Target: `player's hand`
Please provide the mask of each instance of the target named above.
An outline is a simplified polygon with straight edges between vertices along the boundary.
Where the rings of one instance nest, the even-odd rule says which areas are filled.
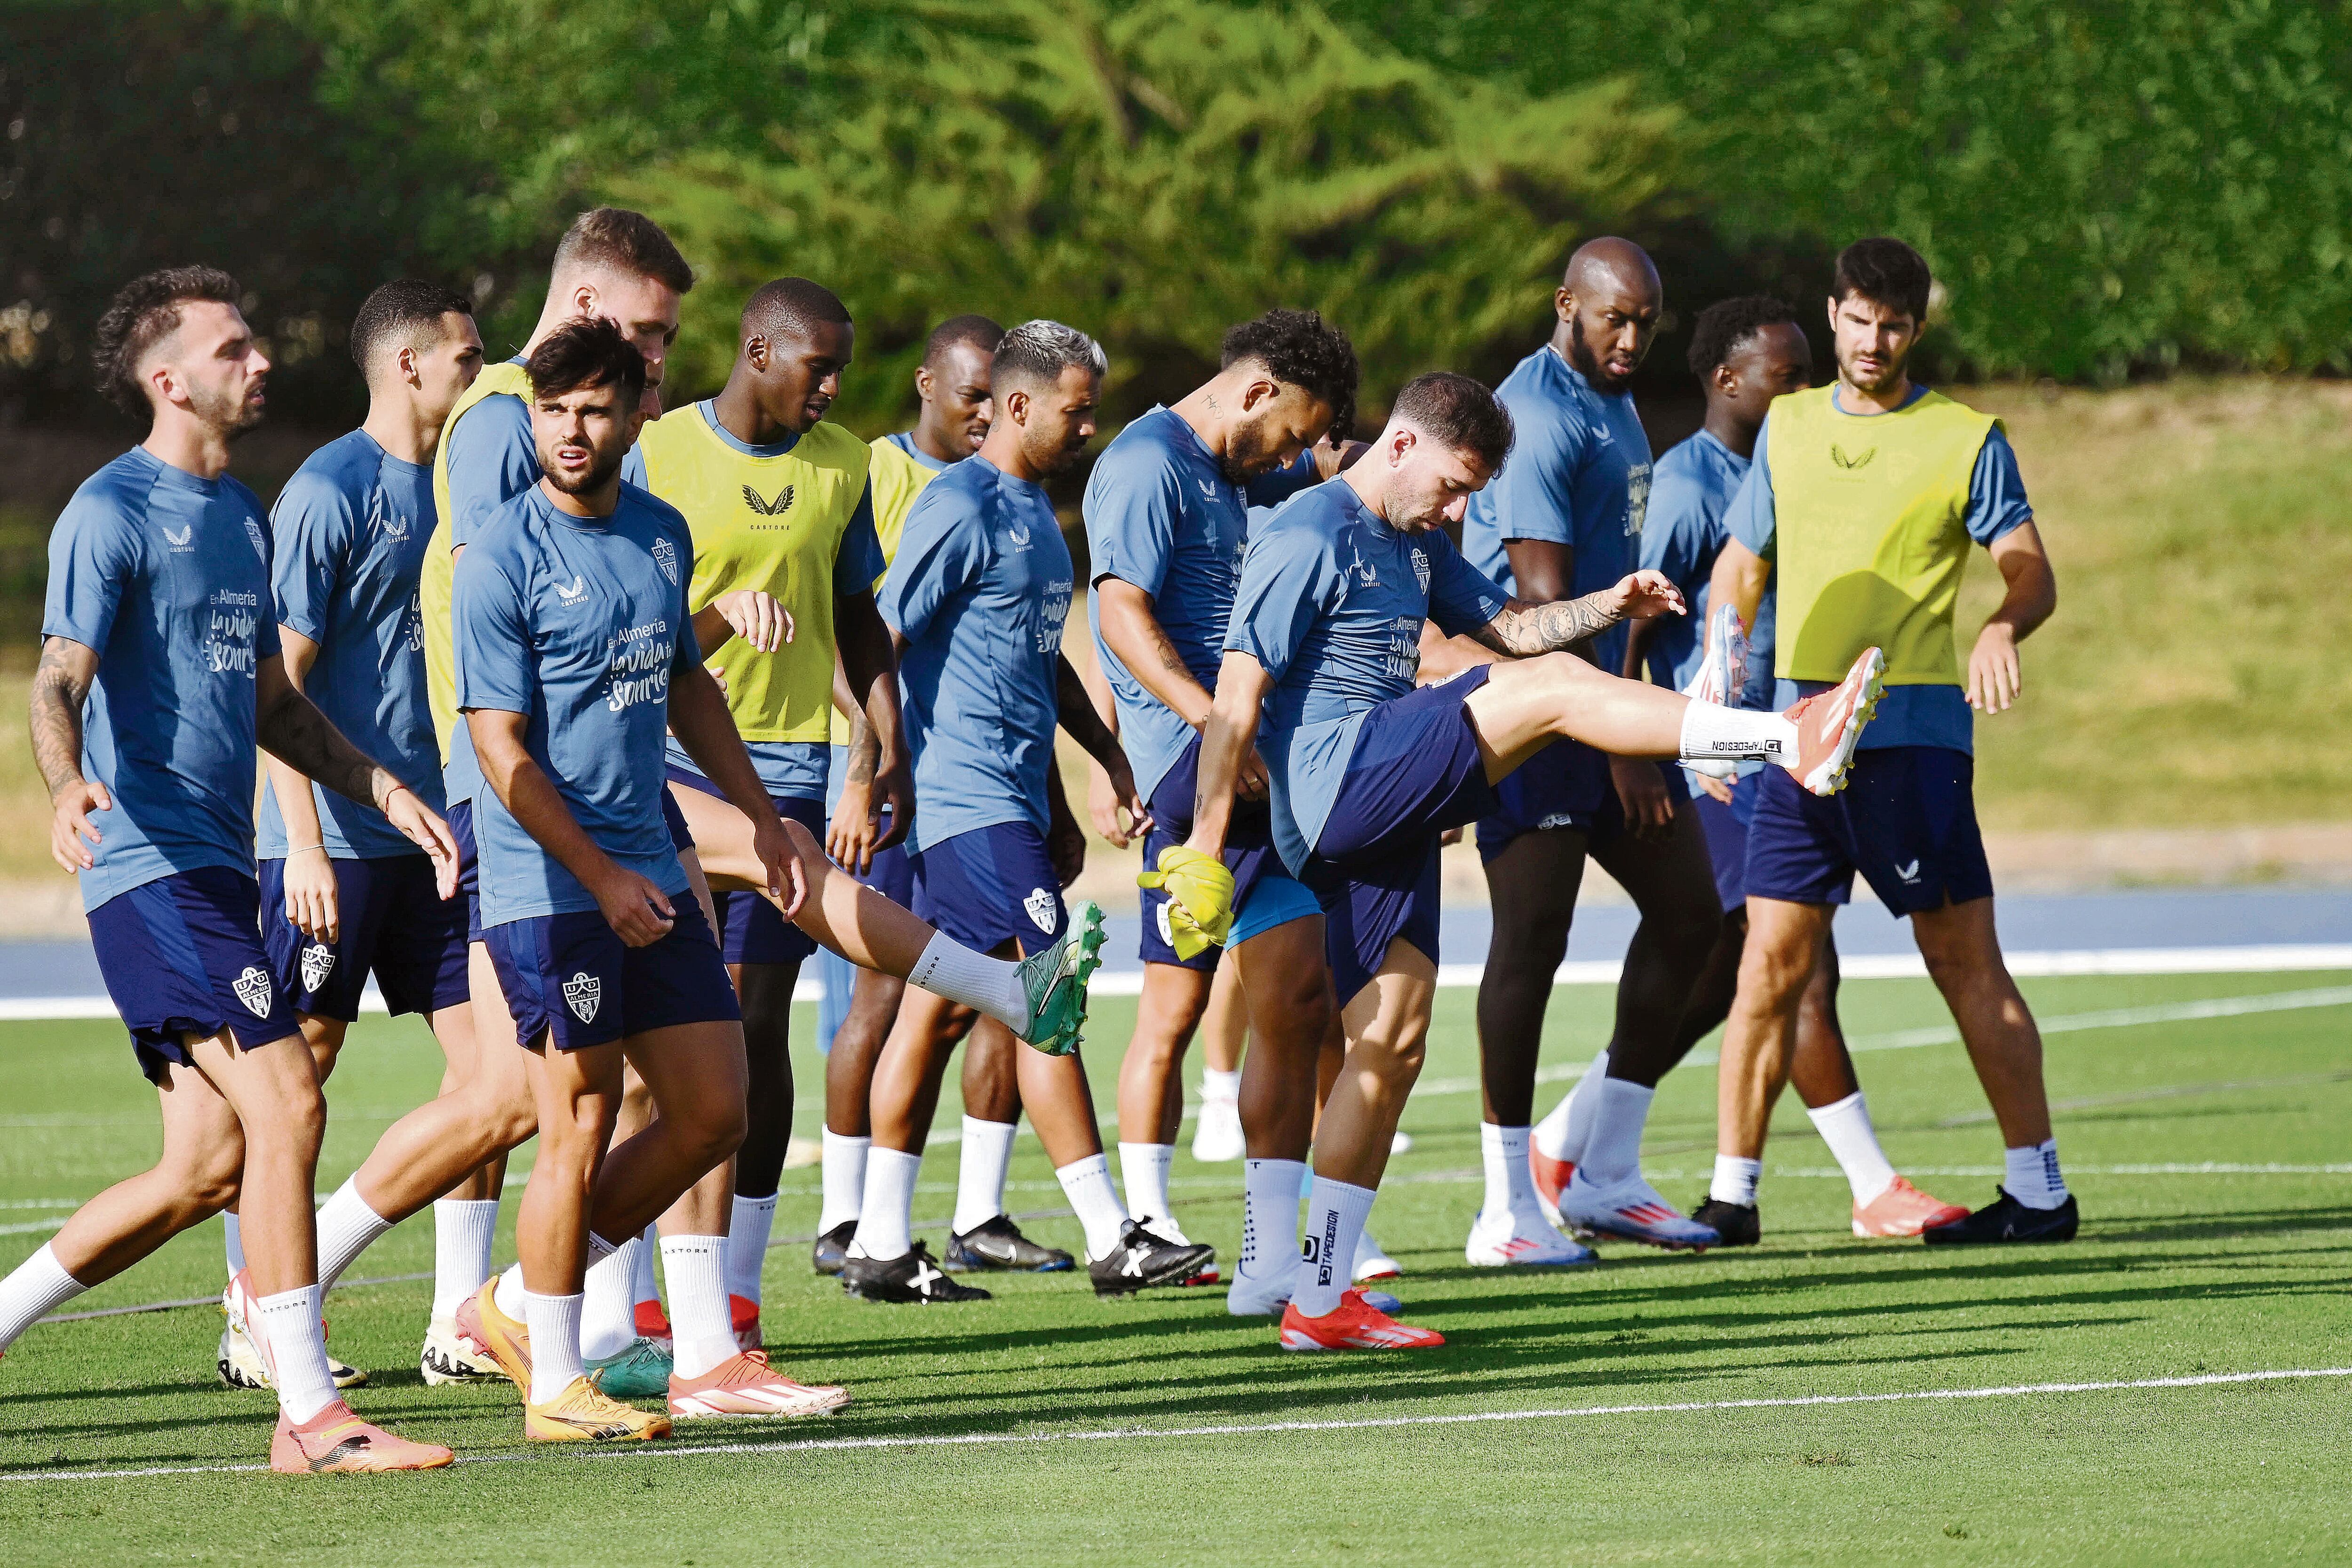
[[[1969,659],[1967,690],[1969,706],[1988,715],[2005,711],[2014,703],[2021,690],[2021,670],[2015,632],[2006,622],[1989,622],[1981,630]]]
[[[754,854],[768,873],[767,893],[787,922],[796,918],[806,899],[810,878],[795,842],[779,817],[770,810],[754,823]]]
[[[340,887],[331,859],[322,846],[313,846],[287,855],[283,872],[286,919],[307,937],[331,944],[340,940]]]
[[[1121,821],[1118,795],[1109,775],[1099,763],[1088,760],[1087,815],[1097,833],[1115,848],[1124,849],[1135,841]]]
[[[1686,607],[1679,589],[1661,571],[1646,569],[1630,574],[1606,592],[1606,601],[1623,621],[1647,619],[1666,613],[1685,614]]]
[[[590,890],[608,925],[627,946],[639,947],[650,946],[667,935],[675,925],[675,911],[668,898],[654,881],[614,864],[609,875]]]
[[[794,622],[789,612],[772,595],[756,589],[742,589],[719,596],[711,602],[734,632],[760,653],[772,653],[794,639]]]
[[[1113,765],[1107,769],[1112,792],[1118,805],[1127,811],[1129,820],[1126,831],[1129,840],[1139,839],[1150,831],[1153,821],[1147,805],[1138,793],[1131,769],[1124,756],[1120,754],[1115,757]]]
[[[404,785],[394,785],[385,795],[380,806],[391,825],[425,851],[435,870],[437,896],[445,902],[456,894],[459,874],[460,853],[446,822]]]
[[[1732,781],[1719,777],[1686,769],[1687,773],[1708,797],[1726,806],[1733,804],[1734,789]]]
[[[1639,840],[1660,841],[1670,834],[1674,810],[1671,794],[1659,769],[1649,762],[1612,756],[1610,760],[1612,780],[1620,799],[1626,822]]]
[[[887,811],[890,819],[888,826],[881,828],[873,846],[877,852],[895,847],[906,840],[915,818],[916,805],[910,762],[903,754],[887,765],[877,768],[872,786],[873,795],[880,800],[880,811]]]
[[[872,809],[872,781],[853,779],[845,784],[829,825],[825,847],[830,859],[855,876],[862,878],[869,874],[877,831],[877,818]]]
[[[1223,945],[1233,926],[1235,887],[1233,874],[1221,859],[1181,845],[1171,845],[1161,851],[1157,867],[1140,873],[1139,886],[1163,891],[1168,895],[1168,921],[1171,942],[1180,958],[1190,958],[1212,945]]]
[[[1269,798],[1271,775],[1260,752],[1253,746],[1237,772],[1235,792],[1236,798],[1243,800],[1262,801]]]
[[[89,821],[89,812],[113,809],[110,792],[97,780],[79,779],[67,786],[54,797],[51,832],[52,858],[69,873],[95,866],[95,857],[85,844],[97,845],[103,836]]]

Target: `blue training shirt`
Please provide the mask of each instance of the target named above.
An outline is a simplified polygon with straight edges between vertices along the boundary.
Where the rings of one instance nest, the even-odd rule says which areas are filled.
[[[1181,416],[1159,405],[1127,425],[1097,459],[1085,493],[1084,513],[1095,582],[1115,576],[1151,596],[1155,616],[1192,677],[1213,694],[1249,526],[1248,502]],[[1098,655],[1117,702],[1122,742],[1140,793],[1146,800],[1192,737],[1192,727],[1144,687],[1102,638],[1099,594],[1089,596],[1089,619]]]
[[[251,491],[231,476],[207,481],[162,461],[140,446],[108,464],[76,490],[51,533],[43,632],[79,643],[100,653],[97,673],[82,711],[84,776],[105,786],[114,805],[89,817],[103,841],[90,849],[96,863],[78,875],[86,910],[166,875],[216,865],[253,875],[257,664],[280,652],[268,575],[270,543],[259,504]]]
[[[677,897],[689,887],[663,816],[664,747],[671,674],[700,661],[685,602],[694,552],[683,516],[647,492],[625,484],[611,517],[582,519],[559,511],[534,485],[481,527],[457,567],[453,597],[460,706],[527,715],[526,748],[554,783],[574,819],[606,854]],[[597,909],[593,896],[524,829],[487,786],[474,796],[483,923],[487,927],[536,915]]]
[[[1367,711],[1412,690],[1420,662],[1419,637],[1424,618],[1450,635],[1468,633],[1489,622],[1507,607],[1505,591],[1467,562],[1441,529],[1407,534],[1367,509],[1343,476],[1302,492],[1267,517],[1251,539],[1223,646],[1254,656],[1275,681],[1258,747],[1271,772],[1273,837],[1286,866],[1299,875],[1326,824]]]
[[[1886,685],[1871,723],[1864,728],[1858,749],[1885,749],[1906,746],[1937,747],[1973,754],[1973,714],[1962,686],[1950,685]],[[1975,543],[1987,548],[2033,517],[2013,449],[2001,428],[1991,426],[1972,468],[1965,528]],[[1762,559],[1774,559],[1777,517],[1767,455],[1769,414],[1759,433],[1755,458],[1727,513],[1727,533]],[[1828,687],[1829,683],[1777,681],[1773,704],[1780,709]],[[1904,407],[1926,394],[1929,388],[1915,382]]]
[[[746,741],[745,746],[764,787],[772,797],[824,800],[827,795],[831,748],[829,741]],[[831,576],[835,598],[868,591],[886,569],[877,529],[869,478],[839,544]],[[696,404],[709,429],[729,448],[754,458],[786,455],[799,442],[799,433],[787,433],[775,443],[746,444],[725,428],[715,413],[715,399]],[[666,750],[668,763],[700,778],[701,770],[674,737]]]
[[[1729,535],[1723,517],[1750,464],[1704,428],[1657,460],[1641,544],[1640,566],[1663,572],[1682,591],[1689,613],[1660,617],[1648,646],[1646,664],[1651,681],[1672,689],[1682,690],[1696,674],[1704,653],[1713,566]],[[1769,580],[1749,635],[1749,650],[1738,707],[1769,710],[1775,687],[1772,672],[1776,601]],[[1741,778],[1759,770],[1763,764],[1749,762],[1738,766]],[[1703,792],[1694,775],[1688,788],[1694,799]]]
[[[1522,360],[1496,391],[1515,423],[1516,443],[1501,471],[1468,502],[1463,530],[1463,553],[1488,578],[1517,594],[1505,541],[1522,538],[1566,545],[1573,553],[1569,597],[1578,597],[1613,586],[1636,568],[1651,482],[1651,450],[1630,392],[1599,392],[1549,344]],[[1628,631],[1622,623],[1597,635],[1589,645],[1601,668],[1614,675],[1622,670]]]
[[[520,396],[505,392],[489,394],[469,407],[446,434],[451,511],[449,541],[453,552],[467,549],[477,533],[515,497],[537,485],[541,476],[530,421],[530,408]],[[446,800],[454,804],[472,800],[481,777],[465,725],[455,727],[444,778]],[[646,477],[642,455],[633,446],[623,459],[620,476],[625,484],[644,488]],[[522,365],[526,357],[519,355],[508,362]]]
[[[344,737],[403,781],[436,812],[444,809],[441,768],[427,698],[419,588],[422,562],[436,524],[431,468],[393,457],[365,431],[355,431],[313,452],[283,488],[271,514],[277,622],[319,645],[304,689]],[[326,852],[334,859],[380,858],[424,853],[375,810],[313,783],[311,789]],[[274,782],[265,784],[258,817],[257,849],[261,859],[283,859],[290,848]]]
[[[903,721],[912,754],[918,807],[908,847],[918,853],[959,834],[1000,823],[1025,821],[1042,834],[1048,827],[1046,779],[1054,762],[1060,651],[1074,586],[1074,565],[1046,492],[976,455],[952,465],[922,489],[910,509],[879,601],[882,613],[908,643],[900,666]]]

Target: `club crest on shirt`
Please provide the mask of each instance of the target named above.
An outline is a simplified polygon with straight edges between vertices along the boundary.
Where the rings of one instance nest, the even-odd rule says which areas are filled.
[[[656,563],[668,581],[675,587],[678,582],[679,577],[677,557],[673,544],[667,538],[655,540],[651,553]]]
[[[1431,564],[1427,553],[1422,549],[1414,548],[1411,552],[1412,562],[1415,577],[1421,590],[1424,594],[1428,591],[1431,580]]]
[[[323,985],[333,970],[336,960],[334,952],[323,941],[305,946],[301,951],[299,964],[302,985],[306,992],[316,993]]]
[[[270,554],[269,546],[259,523],[249,516],[244,518],[245,528],[253,549],[266,566],[269,563]]]
[[[1053,892],[1041,886],[1033,890],[1024,901],[1024,907],[1029,917],[1041,932],[1050,936],[1055,931],[1057,901]]]
[[[1628,503],[1624,532],[1627,537],[1639,537],[1643,529],[1647,503],[1652,486],[1653,466],[1647,463],[1633,465],[1628,472]]]
[[[232,989],[237,999],[257,1018],[266,1019],[269,1016],[272,998],[271,983],[267,971],[258,966],[248,966],[232,983]]]
[[[562,983],[562,992],[569,1009],[583,1023],[593,1022],[597,1013],[601,1000],[601,978],[582,971]]]
[[[793,505],[795,494],[794,486],[787,485],[781,489],[773,502],[765,501],[752,486],[746,485],[741,487],[741,493],[748,507],[757,515],[767,517],[782,516]]]
[[[1155,907],[1156,925],[1161,942],[1172,947],[1174,944],[1171,920],[1170,904],[1164,897]]]

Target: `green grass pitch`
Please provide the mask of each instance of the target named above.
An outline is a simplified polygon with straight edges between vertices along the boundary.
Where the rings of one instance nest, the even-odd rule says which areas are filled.
[[[373,1373],[357,1407],[477,1461],[433,1476],[299,1479],[218,1469],[74,1479],[86,1471],[252,1465],[267,1453],[269,1399],[218,1388],[209,1368],[220,1318],[204,1307],[35,1327],[0,1364],[0,1536],[14,1561],[404,1563],[1325,1562],[2107,1563],[2344,1560],[2352,1551],[2341,1473],[2352,1377],[1738,1407],[1727,1404],[2350,1367],[2352,988],[2332,1005],[2052,1032],[2048,1058],[2063,1155],[2087,1220],[2075,1245],[1975,1255],[1850,1237],[1845,1189],[1794,1104],[1783,1105],[1767,1166],[1764,1247],[1691,1260],[1610,1246],[1599,1269],[1554,1274],[1466,1269],[1459,1249],[1479,1197],[1470,993],[1443,992],[1430,1061],[1371,1227],[1404,1265],[1411,1318],[1449,1336],[1435,1354],[1295,1357],[1205,1290],[1101,1304],[1072,1276],[994,1280],[998,1301],[964,1309],[890,1308],[847,1301],[790,1245],[770,1252],[766,1337],[788,1371],[850,1385],[857,1403],[821,1424],[692,1423],[667,1452],[524,1451],[512,1388],[425,1389],[414,1365],[429,1296],[424,1281],[347,1287],[330,1301],[336,1352]],[[153,1106],[111,1024],[11,1024],[0,1032],[0,1266],[30,1253],[61,1208],[152,1156]],[[1858,1057],[1890,1153],[1930,1191],[1973,1205],[1991,1196],[1999,1145],[1961,1051],[1946,1044]],[[384,1124],[433,1088],[439,1062],[420,1025],[373,1019],[358,1028],[337,1078],[320,1191],[343,1178]],[[2210,976],[2029,981],[2043,1019],[2342,986],[2352,976]],[[1662,1089],[1645,1158],[1670,1200],[1696,1202],[1711,1154],[1715,1081],[1705,1050]],[[203,1295],[219,1288],[219,1228],[206,1225],[68,1311]],[[1179,1157],[1176,1191],[1187,1227],[1231,1260],[1238,1241],[1240,1169]],[[1924,981],[1850,983],[1847,1027],[1864,1043],[1944,1019]],[[1556,998],[1546,1062],[1580,1062],[1608,1025],[1606,992],[1571,988]],[[371,1279],[431,1268],[428,1220],[386,1237],[352,1272]],[[1061,1207],[1045,1156],[1024,1137],[1009,1200],[1016,1212]],[[1105,1103],[1132,1004],[1105,999],[1087,1051]],[[814,1229],[816,1173],[787,1172],[778,1236]],[[952,1203],[953,1151],[926,1169],[917,1219],[942,1219]],[[801,1132],[816,1130],[816,1058],[801,1052]],[[1048,1216],[1032,1232],[1076,1249],[1076,1221]]]

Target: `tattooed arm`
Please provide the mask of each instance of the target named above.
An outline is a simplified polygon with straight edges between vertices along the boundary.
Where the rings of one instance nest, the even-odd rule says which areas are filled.
[[[1568,649],[1627,619],[1650,617],[1667,612],[1682,613],[1685,608],[1679,591],[1660,572],[1645,570],[1630,575],[1613,587],[1579,599],[1534,603],[1514,599],[1495,619],[1470,634],[1481,645],[1507,656],[1521,658]]]
[[[350,799],[376,807],[394,827],[425,850],[434,862],[442,897],[449,897],[455,885],[458,852],[446,823],[395,777],[344,738],[288,674],[281,656],[261,659],[257,671],[257,736],[261,747],[301,774]]]
[[[53,859],[68,873],[87,869],[96,863],[89,847],[100,841],[101,834],[89,821],[89,811],[111,810],[113,802],[103,785],[85,778],[82,771],[82,710],[99,664],[96,650],[64,637],[47,637],[31,686],[30,724],[34,754],[53,801],[51,847]]]

